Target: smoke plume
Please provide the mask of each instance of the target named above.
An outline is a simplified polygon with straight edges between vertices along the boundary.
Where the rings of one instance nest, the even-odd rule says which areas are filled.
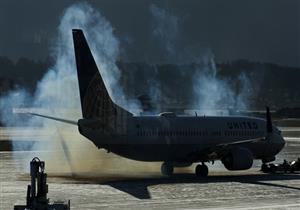
[[[73,173],[95,170],[102,166],[108,166],[108,169],[114,165],[116,158],[99,151],[92,143],[80,135],[77,130],[77,127],[37,117],[25,117],[19,118],[11,113],[11,108],[22,107],[31,107],[40,108],[39,113],[77,121],[81,118],[80,101],[72,37],[72,29],[77,28],[82,29],[84,32],[102,76],[110,94],[115,101],[121,105],[126,107],[126,105],[123,92],[119,84],[120,72],[116,64],[119,54],[119,41],[114,35],[112,26],[101,14],[86,3],[80,3],[71,6],[65,10],[58,28],[58,34],[51,52],[55,62],[37,85],[35,93],[32,97],[26,90],[18,89],[1,98],[1,118],[6,126],[17,126],[22,118],[22,124],[29,128],[37,126],[46,133],[30,148],[35,151],[49,151],[47,152],[37,152],[34,154],[47,161],[47,171],[54,173],[72,172]],[[11,136],[14,149],[25,147],[25,142],[23,146],[19,141],[18,144],[15,136]],[[29,161],[33,158],[31,155],[23,158],[23,165],[26,169]],[[95,163],[91,164],[91,160],[99,160]],[[128,108],[136,106],[131,104]]]
[[[164,61],[174,64],[178,64],[181,77],[188,75],[192,78],[192,84],[185,83],[186,87],[192,85],[192,89],[194,92],[194,98],[192,104],[193,109],[201,110],[201,113],[208,115],[217,115],[220,113],[216,110],[241,109],[246,109],[249,105],[249,97],[252,93],[251,83],[248,77],[245,73],[238,75],[234,82],[232,79],[221,77],[215,63],[214,55],[210,49],[198,47],[195,51],[195,46],[191,47],[183,47],[182,40],[181,38],[184,32],[180,27],[183,22],[180,22],[178,17],[165,9],[151,4],[150,9],[153,21],[153,28],[152,32],[153,36],[164,50]],[[180,68],[180,64],[191,64],[195,64],[193,69]],[[154,84],[152,89],[161,85]],[[164,97],[166,96],[161,94],[160,97]],[[176,92],[174,91],[173,86],[171,91]],[[229,113],[221,113],[225,115]],[[174,92],[174,97],[177,95]],[[153,98],[157,97],[155,94]],[[188,90],[190,88],[184,88]]]
[[[164,57],[165,61],[170,61],[170,59],[175,60],[177,56],[176,49],[178,49],[176,45],[177,45],[179,36],[179,20],[177,17],[166,10],[157,6],[153,4],[150,6],[150,10],[153,22],[152,29],[152,33],[153,37],[157,40],[160,47],[163,52],[162,54],[167,56]]]
[[[215,62],[212,55],[206,57],[210,59],[202,59],[202,68],[198,69],[195,75],[193,84],[195,96],[195,109],[203,110],[201,114],[212,115],[227,115],[230,113],[223,110],[228,110],[232,109],[237,110],[245,110],[249,107],[250,103],[249,98],[252,93],[251,83],[249,79],[246,74],[242,72],[233,82],[232,79],[225,78],[221,78],[218,74],[218,70],[216,67]],[[222,109],[222,112],[217,111]]]

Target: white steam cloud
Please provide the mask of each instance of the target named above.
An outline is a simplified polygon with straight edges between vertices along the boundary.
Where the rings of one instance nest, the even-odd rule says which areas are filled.
[[[109,22],[97,11],[85,3],[79,3],[71,6],[65,10],[58,28],[58,34],[56,44],[52,49],[52,54],[56,63],[50,68],[43,78],[38,84],[34,95],[32,96],[24,90],[16,90],[1,99],[1,118],[5,125],[12,126],[17,126],[20,119],[9,114],[8,109],[19,107],[33,107],[42,108],[45,114],[67,119],[76,120],[81,118],[80,102],[72,35],[72,29],[78,28],[83,30],[90,45],[93,54],[100,71],[111,95],[120,104],[124,106],[126,105],[123,92],[119,85],[120,72],[116,64],[119,54],[119,42],[113,33],[113,29]],[[33,145],[31,149],[38,151],[52,151],[50,154],[40,153],[35,154],[47,161],[47,169],[61,172],[68,166],[53,160],[63,156],[75,171],[74,168],[83,167],[78,170],[89,170],[89,165],[84,161],[95,156],[99,156],[98,150],[88,141],[78,134],[77,127],[74,127],[42,118],[28,116],[23,124],[29,127],[41,126],[41,129],[47,129],[47,135],[43,135],[40,140]],[[11,136],[14,148],[26,146],[16,142],[15,136]],[[80,152],[74,152],[71,154],[68,150],[72,148],[80,148]],[[24,157],[25,168],[32,157]],[[51,153],[60,150],[60,153]],[[100,160],[99,165],[104,164]]]
[[[170,58],[174,60],[176,59],[177,55],[176,51],[177,47],[179,32],[179,20],[177,17],[166,10],[157,6],[153,4],[150,6],[150,10],[153,21],[153,29],[152,33],[154,37],[158,40],[161,47],[163,51],[165,51],[166,55],[165,59],[170,60]]]
[[[198,70],[194,78],[194,82],[195,102],[195,109],[201,109],[205,114],[210,115],[227,115],[230,113],[223,110],[228,110],[232,109],[237,110],[246,110],[249,106],[250,103],[249,98],[252,93],[252,90],[250,81],[245,73],[241,73],[238,77],[235,83],[237,87],[232,86],[233,82],[230,80],[218,77],[218,68],[217,70],[212,54],[206,59],[202,59],[202,68]]]
[[[238,88],[228,79],[221,78],[218,74],[218,70],[216,66],[213,53],[208,49],[205,48],[199,49],[197,54],[193,48],[185,48],[181,47],[181,41],[180,36],[184,32],[180,30],[179,18],[175,15],[166,10],[155,5],[150,5],[150,11],[153,18],[153,35],[161,46],[165,51],[164,56],[167,57],[163,59],[173,64],[188,64],[195,63],[196,65],[193,77],[193,87],[195,98],[193,105],[195,110],[202,110],[202,114],[213,115],[221,114],[217,110],[239,109],[242,110],[247,109],[249,105],[249,98],[252,93],[252,90],[250,81],[245,73],[240,74],[234,84],[238,83]],[[181,74],[189,73],[182,69]],[[159,85],[153,85],[153,89]],[[229,113],[221,113],[225,115]],[[186,84],[187,86],[192,84]],[[151,96],[155,98],[156,96]]]

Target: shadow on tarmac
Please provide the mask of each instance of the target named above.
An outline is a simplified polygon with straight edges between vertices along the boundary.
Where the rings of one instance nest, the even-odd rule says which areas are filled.
[[[247,175],[240,175],[218,176],[212,176],[204,178],[198,178],[194,176],[196,175],[190,174],[177,174],[172,177],[168,178],[155,178],[141,179],[122,181],[114,181],[103,183],[119,190],[127,193],[137,198],[142,199],[151,199],[151,196],[148,190],[149,186],[165,184],[173,184],[204,183],[215,183],[236,182],[248,184],[261,185],[273,187],[285,188],[295,190],[299,190],[300,192],[300,187],[295,187],[278,184],[263,182],[266,181],[291,180],[300,180],[300,175],[296,174],[269,174]]]
[[[180,174],[175,174],[171,177],[165,177],[157,176],[149,178],[143,178],[125,177],[121,177],[112,181],[106,181],[102,179],[84,178],[75,178],[77,177],[70,178],[66,178],[70,181],[74,181],[81,184],[93,184],[108,185],[114,188],[131,195],[139,199],[151,199],[151,195],[148,190],[148,187],[151,186],[169,184],[184,184],[195,183],[199,184],[216,183],[221,183],[234,182],[247,184],[260,185],[274,187],[283,188],[300,191],[299,187],[288,186],[282,184],[268,183],[265,181],[273,181],[296,180],[300,180],[300,174],[253,174],[249,175],[245,174],[233,175],[214,175],[203,178],[196,177],[194,174],[182,173]]]

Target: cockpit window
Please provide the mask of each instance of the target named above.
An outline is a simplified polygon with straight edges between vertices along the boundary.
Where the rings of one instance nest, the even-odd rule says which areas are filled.
[[[275,133],[281,135],[281,130],[280,130],[276,127],[273,128],[273,129]]]

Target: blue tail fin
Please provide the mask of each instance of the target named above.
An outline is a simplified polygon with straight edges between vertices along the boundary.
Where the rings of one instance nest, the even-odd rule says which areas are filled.
[[[132,116],[132,114],[114,103],[109,94],[97,67],[97,66],[82,30],[77,29],[73,29],[73,37],[77,70],[79,86],[81,103],[82,113],[84,119],[99,119],[102,123],[110,126],[110,128],[116,128],[120,126],[122,127],[125,119],[128,116]]]

